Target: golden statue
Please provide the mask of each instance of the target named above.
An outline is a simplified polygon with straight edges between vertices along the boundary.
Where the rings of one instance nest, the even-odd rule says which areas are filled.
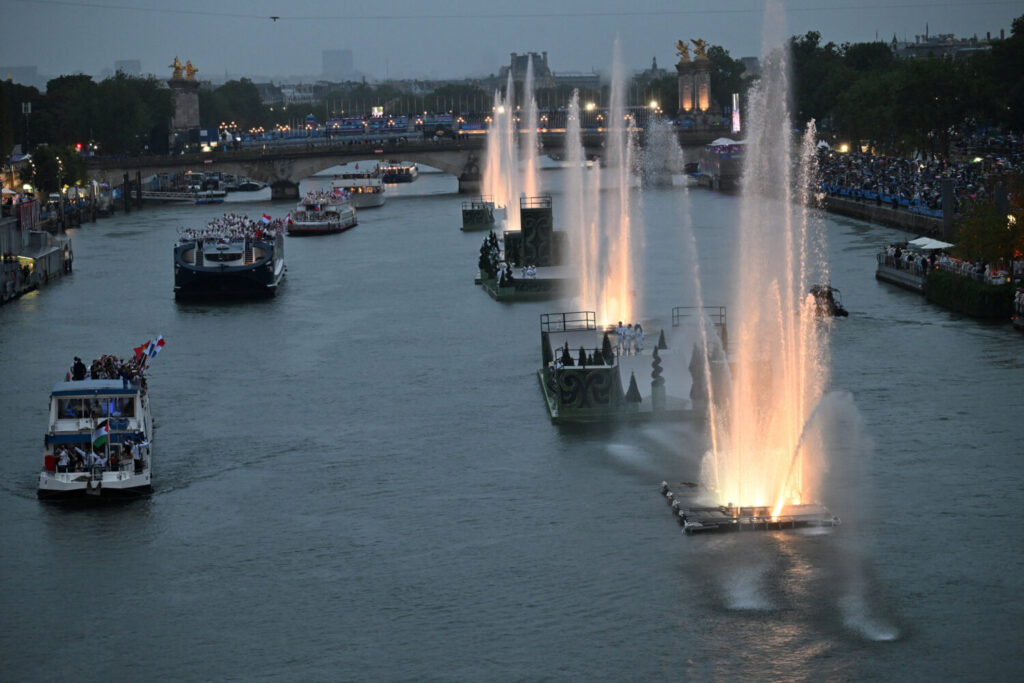
[[[692,44],[693,42],[695,53],[695,59],[707,59],[706,48],[708,43],[703,39],[691,39]]]
[[[679,40],[676,44],[676,54],[680,57],[679,62],[686,62],[690,61],[689,51],[689,47],[687,43],[683,40]]]
[[[187,60],[185,67],[186,75],[187,80],[191,81],[195,81],[195,75],[199,69],[193,66],[190,60]]]
[[[173,62],[170,66],[173,70],[172,79],[182,79],[183,66],[178,57],[176,55]]]

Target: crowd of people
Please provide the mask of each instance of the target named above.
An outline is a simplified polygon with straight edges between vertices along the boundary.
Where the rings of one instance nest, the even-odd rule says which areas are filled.
[[[66,376],[66,380],[77,381],[88,379],[122,379],[124,389],[137,387],[145,390],[145,356],[129,359],[122,359],[113,355],[104,355],[96,359],[87,367],[79,356],[74,357],[72,364]]]
[[[944,251],[934,250],[927,252],[912,250],[901,244],[890,244],[878,258],[887,266],[912,273],[924,277],[933,269],[939,269],[963,277],[998,286],[1010,282],[1024,282],[1024,258],[991,263],[981,260],[958,259]]]
[[[623,325],[622,321],[619,321],[615,329],[617,350],[619,355],[636,355],[643,351],[645,339],[645,333],[640,323]]]
[[[285,228],[285,219],[271,219],[265,215],[264,220],[256,221],[243,214],[229,213],[210,221],[204,229],[183,228],[178,231],[180,242],[207,241],[231,242],[244,239],[260,241],[268,236],[275,236],[284,232]]]
[[[504,261],[503,247],[502,242],[492,230],[486,236],[480,249],[480,254],[478,262],[478,266],[482,277],[486,279],[492,279],[504,277],[507,271],[508,278],[512,277],[511,268]]]
[[[1001,135],[967,135],[957,138],[954,144],[966,161],[955,161],[949,158],[914,159],[856,152],[839,153],[822,144],[817,153],[818,174],[815,188],[830,195],[877,203],[937,217],[942,215],[942,186],[944,180],[951,179],[956,212],[966,200],[988,197],[988,178],[1006,173],[1024,171],[1024,140],[1012,134]]]
[[[125,469],[130,469],[137,473],[142,473],[145,461],[149,454],[149,442],[138,438],[126,437],[119,444],[109,444],[105,447],[95,447],[85,450],[78,446],[59,446],[54,449],[55,468],[57,472],[80,472],[93,470],[114,471]]]
[[[341,188],[336,188],[330,191],[326,190],[311,190],[306,193],[301,202],[302,204],[307,205],[337,204],[347,202],[351,199],[350,192]]]

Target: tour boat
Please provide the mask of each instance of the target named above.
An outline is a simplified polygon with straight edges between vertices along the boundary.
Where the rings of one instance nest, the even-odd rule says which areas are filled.
[[[843,307],[838,289],[834,288],[826,284],[824,285],[813,285],[810,289],[810,294],[815,298],[815,312],[818,317],[843,317],[848,316],[848,311]]]
[[[292,235],[321,235],[341,232],[357,225],[356,212],[347,193],[337,191],[308,193],[298,205],[287,226],[287,234]]]
[[[412,183],[418,176],[418,168],[415,163],[399,162],[392,161],[385,164],[380,164],[379,169],[384,183]]]
[[[149,398],[143,380],[100,379],[57,382],[50,394],[49,425],[44,441],[44,464],[39,476],[37,497],[44,500],[104,500],[142,496],[152,492],[151,468],[153,429]]]
[[[284,222],[264,215],[262,222],[253,221],[244,216],[230,215],[211,222],[205,229],[198,231],[187,231],[180,236],[174,248],[175,298],[180,299],[209,299],[259,297],[273,297],[284,277],[286,269],[284,254]]]
[[[356,209],[378,207],[385,203],[385,189],[381,177],[375,171],[365,173],[348,173],[342,174],[340,179],[332,181],[332,189],[347,192],[350,196],[351,203]]]

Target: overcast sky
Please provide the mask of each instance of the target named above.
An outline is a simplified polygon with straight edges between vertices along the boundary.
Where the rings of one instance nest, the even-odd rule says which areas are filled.
[[[225,74],[281,78],[296,75],[318,76],[322,71],[322,49],[353,49],[355,68],[373,79],[408,77],[447,78],[490,75],[509,62],[510,52],[548,51],[552,71],[608,71],[614,38],[619,35],[628,67],[645,68],[654,56],[663,68],[673,64],[675,40],[700,38],[728,49],[733,57],[760,55],[764,0],[395,0],[237,0],[0,0],[0,66],[37,66],[41,74],[87,73],[97,76],[120,59],[140,59],[143,71],[169,77],[172,58],[190,59],[200,70],[199,79],[223,80]],[[825,41],[846,42],[913,38],[917,34],[953,33],[964,37],[1009,31],[1012,19],[1024,13],[1024,2],[1003,0],[783,0],[789,36],[817,29]]]

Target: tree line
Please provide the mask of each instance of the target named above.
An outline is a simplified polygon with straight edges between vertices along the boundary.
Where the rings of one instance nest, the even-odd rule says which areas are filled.
[[[948,153],[950,131],[966,122],[1024,131],[1024,14],[1013,21],[1010,36],[967,58],[898,59],[886,43],[823,44],[818,31],[791,37],[794,125],[800,127],[813,117],[821,130],[872,144],[877,150],[897,154],[919,149]],[[45,91],[9,82],[0,82],[0,155],[6,157],[17,143],[27,152],[42,144],[103,155],[167,154],[173,109],[172,94],[160,79],[119,74],[98,82],[85,75],[69,75],[49,80]],[[370,106],[383,106],[387,113],[455,110],[455,114],[488,111],[494,93],[472,84],[447,84],[425,95],[404,94],[393,84],[353,84],[326,93],[317,105],[268,106],[262,102],[256,84],[245,78],[199,91],[201,127],[213,128],[230,121],[241,131],[291,123],[311,112],[320,120],[344,113],[366,113]],[[745,93],[753,80],[722,46],[711,45],[706,52],[711,63],[712,100],[727,106],[733,93]],[[667,117],[677,116],[678,82],[673,70],[661,79],[635,79],[628,90],[629,105],[640,107],[655,99]],[[534,96],[542,108],[556,108],[569,102],[571,86],[538,89]],[[608,88],[604,86],[580,92],[581,100],[607,104]],[[24,104],[31,105],[31,113],[22,113]]]

